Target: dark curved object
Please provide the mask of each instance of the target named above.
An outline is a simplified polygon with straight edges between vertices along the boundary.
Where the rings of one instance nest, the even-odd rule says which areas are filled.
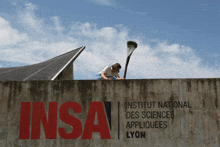
[[[54,80],[65,68],[67,66],[76,59],[85,48],[85,46],[84,46],[82,47],[81,47],[66,53],[53,58],[43,62],[36,64],[25,66],[16,67],[6,68],[0,68],[0,81],[21,81],[40,80]]]
[[[137,47],[138,46],[136,42],[132,41],[127,41],[127,46],[131,45],[135,46],[136,49]]]
[[[122,78],[126,78],[127,69],[130,58],[133,52],[130,52],[127,56],[125,67],[124,73],[124,77]],[[136,42],[132,41],[127,41],[127,47],[132,46],[134,46],[136,49],[137,47],[138,46]]]

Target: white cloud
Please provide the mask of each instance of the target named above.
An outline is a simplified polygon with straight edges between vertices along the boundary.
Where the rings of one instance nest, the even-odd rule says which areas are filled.
[[[201,59],[194,54],[194,50],[189,47],[181,45],[175,44],[168,45],[166,42],[157,42],[157,46],[153,47],[147,44],[143,43],[145,41],[138,39],[133,39],[139,44],[138,47],[132,56],[128,67],[128,71],[127,77],[130,78],[195,78],[218,77],[220,71],[201,65]],[[78,28],[77,34],[81,34],[85,37],[93,38],[92,42],[88,42],[89,50],[85,50],[81,57],[77,61],[76,67],[75,69],[86,76],[94,79],[94,74],[99,72],[106,64],[108,65],[117,62],[121,63],[123,67],[121,74],[122,77],[124,72],[124,67],[126,59],[126,41],[129,40],[128,32],[125,30],[118,31],[113,28],[102,28],[100,29],[92,28],[90,24],[83,24],[88,27],[84,27]],[[89,75],[88,73],[94,73],[93,75]],[[103,33],[106,36],[102,36]],[[85,30],[87,30],[85,35]]]
[[[185,46],[180,46],[176,44],[170,45],[167,44],[163,42],[159,43],[155,48],[147,47],[150,49],[146,50],[145,51],[144,46],[140,45],[133,55],[132,60],[130,67],[133,71],[131,73],[133,78],[137,75],[142,78],[193,78],[212,77],[216,77],[218,74],[215,70],[201,65],[201,59],[195,55],[194,51],[190,48]]]
[[[107,6],[112,7],[116,9],[122,10],[129,13],[134,14],[142,15],[146,15],[149,13],[146,12],[134,11],[131,9],[125,8],[117,3],[113,0],[87,0],[89,1],[94,3],[94,4]]]
[[[35,14],[34,12],[37,8],[38,7],[31,3],[25,4],[26,8],[23,10],[19,11],[19,14],[18,15],[20,23],[24,24],[24,27],[26,27],[26,29],[30,29],[28,30],[33,32],[31,33],[37,33],[35,32],[43,34],[45,29],[45,27],[44,20],[42,18],[38,18]]]
[[[112,0],[89,0],[95,3],[96,4],[108,6],[115,6],[115,2]]]
[[[19,33],[18,30],[12,28],[9,22],[7,21],[1,17],[0,18],[0,48],[1,46],[5,46],[9,45],[9,46],[19,43],[17,42],[26,41],[28,40],[28,38],[27,34],[23,33]]]
[[[33,10],[37,9],[37,6],[31,3],[26,3],[25,5],[28,10]]]
[[[134,78],[132,79],[141,78],[208,78],[219,77],[219,69],[215,69],[201,64],[201,59],[197,56],[193,49],[187,46],[176,44],[169,44],[163,42],[152,40],[156,45],[152,46],[146,42],[143,38],[131,37],[128,34],[128,30],[121,25],[114,27],[107,27],[99,28],[94,24],[88,22],[84,23],[76,22],[70,25],[70,27],[65,27],[65,32],[60,20],[57,16],[51,17],[51,23],[45,23],[44,19],[36,17],[34,12],[37,8],[29,4],[27,8],[18,14],[21,21],[17,21],[24,25],[23,26],[24,31],[19,31],[16,29],[11,27],[9,22],[0,17],[0,32],[5,32],[6,35],[1,36],[3,33],[0,33],[0,45],[2,45],[0,52],[1,60],[13,62],[19,62],[32,64],[46,60],[84,45],[87,46],[86,48],[74,63],[75,74],[79,74],[87,78],[95,78],[95,75],[103,69],[106,65],[110,65],[116,62],[121,63],[122,69],[119,75],[123,76],[127,50],[126,43],[129,40],[135,40],[138,44],[138,48],[134,51],[129,64],[127,74],[127,78]],[[34,33],[28,28],[34,28]]]
[[[55,17],[51,17],[51,19],[54,23],[55,30],[58,32],[62,32],[64,29],[65,28],[61,26],[59,19],[57,16],[53,16]]]

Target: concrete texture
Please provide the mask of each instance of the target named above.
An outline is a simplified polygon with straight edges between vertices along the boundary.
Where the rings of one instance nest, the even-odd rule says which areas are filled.
[[[220,128],[219,120],[220,98],[220,79],[152,79],[150,80],[140,80],[112,81],[110,82],[102,80],[66,81],[30,81],[22,82],[16,81],[4,82],[0,82],[0,146],[31,146],[35,147],[46,146],[66,146],[64,147],[73,146],[121,146],[153,146],[174,147],[179,146],[188,147],[215,147],[219,146],[220,140],[219,132]],[[89,133],[93,132],[90,140]],[[71,137],[76,139],[63,139]],[[109,138],[108,131],[111,139],[104,139]]]
[[[74,79],[73,66],[73,62],[69,63],[69,64],[58,76],[54,79],[55,81],[60,80],[73,80]]]

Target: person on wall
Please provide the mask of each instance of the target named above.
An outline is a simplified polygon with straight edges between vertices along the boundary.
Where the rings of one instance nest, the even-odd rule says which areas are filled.
[[[120,80],[125,80],[124,78],[120,78],[119,74],[120,68],[121,70],[121,65],[118,63],[113,64],[110,68],[110,66],[106,66],[97,76],[97,79],[104,79],[109,81],[117,79]]]

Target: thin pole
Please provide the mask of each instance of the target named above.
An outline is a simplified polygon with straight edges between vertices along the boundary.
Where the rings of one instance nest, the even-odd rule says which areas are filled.
[[[130,58],[133,52],[137,47],[137,43],[133,41],[128,41],[127,44],[127,49],[128,53],[127,51],[128,55],[126,61],[124,74],[124,78],[126,78],[127,69]]]
[[[131,54],[127,57],[126,61],[124,74],[124,78],[126,78],[127,68],[130,58]]]

